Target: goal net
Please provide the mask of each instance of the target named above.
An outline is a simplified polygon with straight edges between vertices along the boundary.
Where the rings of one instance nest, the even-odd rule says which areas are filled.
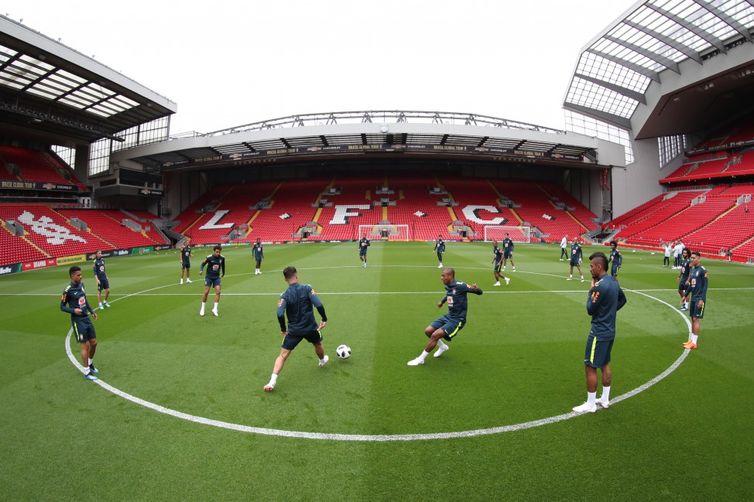
[[[505,239],[507,233],[509,238],[518,243],[531,243],[531,231],[530,227],[522,226],[487,225],[484,228],[484,241],[487,242],[496,241],[500,242]]]
[[[408,241],[410,240],[410,229],[408,224],[372,224],[370,225],[358,225],[358,234],[355,238],[359,239],[364,236],[371,240]]]

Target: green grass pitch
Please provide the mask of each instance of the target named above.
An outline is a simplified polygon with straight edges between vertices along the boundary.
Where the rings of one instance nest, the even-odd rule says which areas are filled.
[[[699,346],[676,370],[654,386],[603,411],[523,430],[463,438],[381,442],[279,437],[217,428],[149,410],[84,380],[65,354],[69,317],[58,309],[60,293],[68,281],[66,266],[1,278],[0,425],[0,498],[7,500],[71,499],[410,500],[562,500],[604,498],[619,500],[745,500],[753,493],[754,268],[705,259],[711,282]],[[369,250],[369,268],[361,269],[355,243],[266,246],[262,276],[256,276],[248,247],[224,249],[228,267],[218,317],[198,313],[203,282],[197,271],[201,256],[210,250],[195,249],[191,285],[179,285],[179,259],[176,251],[107,260],[113,302],[96,323],[99,345],[96,360],[103,381],[121,391],[178,412],[244,426],[325,434],[415,435],[476,430],[523,423],[564,414],[584,400],[583,351],[590,323],[584,307],[588,282],[566,281],[568,263],[558,261],[559,247],[519,244],[510,286],[493,287],[490,244],[449,244],[444,263],[456,268],[458,280],[478,283],[485,295],[469,297],[469,320],[446,354],[419,367],[405,366],[425,345],[424,327],[447,310],[435,308],[444,291],[430,243],[375,243]],[[626,250],[620,280],[629,302],[618,316],[618,332],[613,352],[613,399],[662,374],[681,355],[688,328],[677,307],[676,271],[661,268],[662,256]],[[277,297],[286,287],[280,272],[285,265],[296,265],[302,282],[312,284],[323,299],[330,321],[323,333],[331,362],[320,370],[311,346],[304,342],[292,353],[273,393],[263,392],[281,341],[275,313]],[[84,264],[84,280],[91,303],[97,302],[90,264]],[[336,345],[350,344],[354,355],[346,361],[335,358]]]

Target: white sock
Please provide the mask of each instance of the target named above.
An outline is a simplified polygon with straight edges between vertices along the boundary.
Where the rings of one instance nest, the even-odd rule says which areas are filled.
[[[698,339],[698,335],[692,333],[691,336],[691,341],[695,344],[697,343]]]
[[[590,405],[596,405],[596,392],[588,392],[587,395],[587,403]]]
[[[269,384],[274,386],[276,383],[278,376],[277,374],[273,373],[272,372],[270,379]]]
[[[202,301],[200,310],[203,312],[205,310],[206,302],[203,302]]]
[[[572,274],[569,274],[569,278],[573,279],[572,278]]]
[[[602,394],[600,400],[604,402],[610,401],[609,400],[610,390],[610,386],[603,386]]]
[[[439,349],[444,350],[448,349],[447,348],[447,346],[442,340],[438,340],[438,341],[437,345]]]
[[[88,358],[88,365],[92,365],[93,361],[93,359],[92,358]]]
[[[218,309],[218,302],[214,302],[213,310],[217,311]]]
[[[425,350],[420,354],[419,359],[422,361],[424,361],[429,354],[430,353]]]

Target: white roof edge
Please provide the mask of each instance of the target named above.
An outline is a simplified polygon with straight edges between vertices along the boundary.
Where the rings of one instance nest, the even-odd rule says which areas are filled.
[[[60,58],[70,62],[117,84],[174,112],[177,112],[177,104],[166,97],[159,94],[92,58],[53,39],[5,16],[0,14],[0,32],[4,33],[43,50]]]

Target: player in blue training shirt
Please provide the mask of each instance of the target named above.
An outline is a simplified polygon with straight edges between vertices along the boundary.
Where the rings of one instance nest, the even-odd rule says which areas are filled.
[[[96,312],[92,309],[87,300],[82,279],[81,267],[72,266],[69,270],[70,283],[63,292],[60,304],[60,310],[70,314],[73,333],[81,349],[82,364],[86,370],[84,377],[89,380],[97,380],[95,374],[99,372],[94,365],[93,360],[96,350],[97,344],[95,328],[89,316],[96,320],[97,316]]]
[[[437,346],[434,357],[439,357],[450,348],[443,340],[450,342],[466,324],[468,304],[467,294],[472,293],[480,296],[484,292],[475,284],[467,285],[466,283],[455,280],[455,270],[451,268],[444,268],[441,274],[441,278],[446,290],[445,295],[437,305],[440,309],[446,302],[448,306],[448,314],[440,317],[425,328],[425,334],[429,339],[422,353],[416,358],[409,361],[407,366],[414,366],[423,365],[427,356]]]
[[[616,332],[615,327],[617,311],[621,309],[626,303],[626,298],[616,279],[607,274],[608,260],[604,253],[598,252],[590,256],[590,270],[592,277],[592,286],[588,293],[586,306],[587,312],[591,317],[591,327],[587,340],[584,360],[586,377],[587,395],[587,401],[581,405],[574,407],[573,411],[578,413],[593,412],[597,411],[597,404],[608,409],[612,374],[610,366],[611,352]],[[597,381],[597,369],[601,369],[603,390],[601,397],[596,399]]]
[[[438,265],[438,269],[443,267],[442,259],[443,261],[443,255],[445,251],[445,243],[440,234],[435,242],[434,249],[436,252],[439,264]]]
[[[263,387],[263,391],[270,392],[274,390],[278,377],[289,355],[301,341],[305,339],[314,346],[315,353],[319,359],[319,368],[323,367],[329,360],[322,343],[323,339],[320,330],[326,327],[327,321],[325,309],[316,292],[309,284],[299,284],[296,267],[288,266],[283,271],[284,278],[288,285],[288,289],[281,294],[278,302],[277,316],[281,331],[281,335],[284,337],[280,353],[275,361],[270,381]],[[316,308],[321,318],[321,322],[317,325],[313,313],[313,307]],[[287,328],[285,321],[286,315],[288,320]]]
[[[510,282],[510,278],[506,277],[501,271],[502,266],[503,262],[503,252],[498,246],[497,241],[493,241],[493,271],[496,282],[495,281],[494,286],[500,286],[500,278],[504,279],[507,286]]]
[[[689,296],[690,290],[689,279],[691,266],[690,251],[688,248],[683,248],[680,264],[680,271],[678,279],[679,280],[678,287],[678,292],[681,299],[681,303],[680,310],[684,311],[689,309]]]
[[[359,258],[363,263],[363,267],[366,268],[367,266],[367,250],[370,245],[370,241],[365,234],[358,242],[359,252]]]
[[[215,317],[219,317],[219,303],[221,292],[221,279],[225,274],[225,259],[221,254],[221,246],[218,245],[213,247],[213,253],[205,258],[200,267],[200,276],[207,265],[207,273],[205,277],[205,286],[199,315],[204,317],[206,303],[211,286],[215,291],[215,300],[212,312]]]
[[[622,254],[618,251],[617,246],[618,246],[617,241],[611,241],[611,251],[608,260],[611,266],[610,271],[612,277],[617,277],[619,269],[621,268],[623,259]]]
[[[93,267],[95,277],[97,284],[97,293],[99,309],[107,308],[111,307],[108,301],[110,293],[110,288],[109,281],[106,274],[105,263],[101,251],[97,251]],[[101,299],[101,294],[104,289],[105,297],[104,301]]]
[[[503,247],[503,264],[502,271],[506,270],[508,260],[510,260],[512,267],[512,269],[515,273],[516,269],[513,259],[514,242],[510,238],[509,233],[505,233],[505,238],[502,243]]]
[[[573,270],[574,267],[577,267],[581,278],[581,282],[584,282],[584,278],[583,273],[580,266],[582,259],[582,248],[578,242],[575,238],[572,242],[571,249],[569,276],[567,280],[572,280]]]
[[[191,283],[190,276],[190,259],[192,255],[191,250],[191,246],[187,240],[185,244],[180,250],[181,258],[181,275],[180,284],[184,284],[184,272],[186,276],[186,283]]]
[[[256,264],[255,275],[261,275],[261,264],[264,257],[263,246],[261,242],[261,238],[257,238],[255,243],[253,244],[252,251]]]
[[[689,340],[683,344],[684,348],[691,350],[698,348],[698,337],[700,333],[700,323],[704,315],[708,285],[708,273],[705,267],[701,266],[701,253],[694,250],[691,254],[691,268],[689,272],[689,284],[691,300],[689,306],[689,311],[692,322],[692,331],[689,335]]]

